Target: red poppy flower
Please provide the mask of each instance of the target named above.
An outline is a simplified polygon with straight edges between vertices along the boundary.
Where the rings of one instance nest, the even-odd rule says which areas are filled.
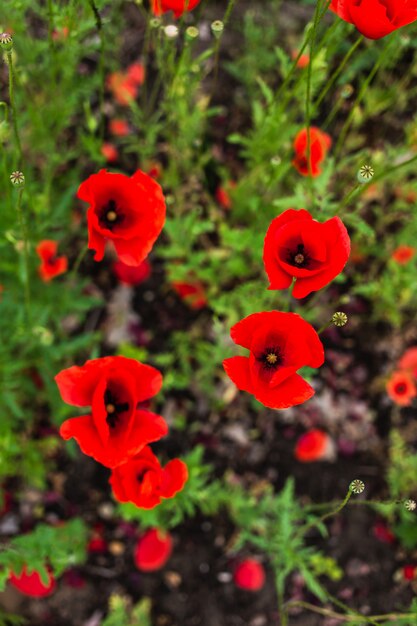
[[[220,185],[216,190],[215,194],[215,198],[218,204],[227,210],[230,210],[232,207],[232,200],[230,196],[230,191],[236,187],[236,181],[227,181],[224,185]]]
[[[94,258],[97,262],[103,259],[106,241],[112,241],[120,260],[128,265],[139,266],[151,250],[163,227],[165,220],[165,203],[161,188],[157,182],[143,172],[139,170],[131,177],[102,170],[97,174],[93,174],[81,184],[76,196],[89,204],[87,215],[89,238],[88,247],[96,252]]]
[[[66,440],[75,438],[84,454],[91,456],[106,467],[112,468],[124,462],[127,457],[135,455],[147,444],[158,440],[167,433],[167,426],[162,417],[146,410],[139,409],[138,405],[156,394],[162,386],[162,377],[159,371],[152,367],[121,356],[106,357],[88,361],[82,367],[74,366],[60,372],[55,379],[64,402],[79,407],[91,406],[91,414],[66,420],[61,426],[60,435]]]
[[[154,528],[147,531],[138,541],[134,550],[134,560],[137,568],[144,572],[156,571],[162,568],[171,556],[173,545],[173,541],[171,535],[166,531]]]
[[[392,259],[398,263],[398,264],[403,265],[407,264],[414,256],[416,251],[414,247],[406,245],[401,245],[396,248],[392,254]]]
[[[143,64],[139,62],[135,62],[128,67],[127,72],[127,76],[131,83],[135,85],[139,86],[143,84],[145,79],[145,69]]]
[[[36,246],[36,251],[42,262],[39,268],[39,274],[44,282],[48,282],[55,277],[66,272],[68,265],[68,261],[66,256],[57,257],[58,242],[51,240],[43,240]]]
[[[395,403],[401,406],[409,406],[417,394],[417,389],[409,374],[406,372],[397,371],[392,374],[386,385],[386,389],[389,396]]]
[[[417,378],[417,346],[407,349],[401,358],[398,363],[399,368],[407,371],[411,373]]]
[[[321,174],[320,166],[332,144],[330,136],[316,127],[310,127],[310,151],[310,157],[308,160],[308,155],[307,128],[302,129],[296,136],[293,144],[295,153],[295,157],[292,163],[299,173],[305,176],[310,176],[315,177]]]
[[[126,136],[130,134],[130,128],[126,120],[121,119],[117,118],[110,121],[109,126],[110,133],[116,136]]]
[[[207,299],[205,293],[204,285],[199,280],[190,280],[189,282],[173,281],[172,285],[174,289],[183,300],[193,309],[198,310],[205,307],[207,304]]]
[[[250,357],[238,356],[226,359],[223,363],[225,371],[238,388],[253,394],[263,404],[271,408],[282,409],[303,403],[314,395],[314,390],[296,371],[303,366],[320,367],[324,361],[324,352],[322,344],[314,328],[297,314],[272,311],[252,314],[235,324],[231,330],[231,336],[234,342],[250,351]]]
[[[112,93],[117,103],[123,106],[129,106],[132,101],[136,99],[138,92],[138,85],[136,82],[132,81],[128,74],[124,72],[114,72],[107,77],[107,87]]]
[[[402,568],[402,572],[404,580],[409,581],[414,580],[416,576],[417,567],[413,565],[406,565]]]
[[[162,173],[162,168],[161,164],[157,162],[152,162],[154,163],[151,163],[147,171],[147,174],[153,178],[157,180],[161,177]]]
[[[258,591],[265,585],[265,571],[261,563],[255,559],[251,558],[247,558],[239,563],[234,572],[234,581],[237,587],[249,591]]]
[[[384,521],[379,521],[374,524],[373,529],[373,533],[376,538],[380,541],[384,543],[391,544],[395,542],[395,536],[389,528]]]
[[[269,290],[289,288],[294,278],[295,282],[292,294],[295,298],[303,298],[326,285],[342,271],[349,257],[350,251],[350,239],[347,231],[341,220],[336,216],[323,223],[315,221],[309,212],[303,209],[297,210],[289,209],[271,222],[265,238],[263,256],[265,269],[270,282]]]
[[[297,67],[301,69],[307,67],[310,61],[310,56],[307,54],[301,54],[301,55],[297,62]],[[295,60],[298,56],[299,52],[297,50],[293,50],[291,54],[292,59]]]
[[[116,261],[113,265],[113,270],[116,276],[121,283],[132,286],[138,285],[148,279],[151,273],[151,266],[148,260],[146,258],[138,267],[127,265],[121,261]]]
[[[369,39],[379,39],[402,27],[407,25],[417,20],[417,4],[416,0],[332,0],[330,7],[339,17],[346,21],[355,25],[359,32]]]
[[[303,462],[310,462],[322,460],[328,455],[329,450],[332,446],[332,441],[327,433],[318,429],[312,429],[301,436],[298,440],[295,449],[295,456],[298,461]]]
[[[186,11],[191,11],[199,4],[200,0],[152,0],[152,10],[154,15],[158,16],[164,13],[172,11],[177,19]]]
[[[117,161],[119,157],[119,154],[117,149],[113,144],[109,143],[104,143],[101,147],[101,151],[102,157],[103,155],[107,162],[111,163]]]
[[[138,508],[150,509],[160,504],[162,498],[171,498],[183,489],[188,477],[188,472],[186,464],[178,459],[171,460],[163,469],[158,460],[149,447],[145,447],[140,453],[113,470],[109,481],[112,487],[115,498],[120,502],[133,502]]]
[[[48,596],[54,592],[56,585],[55,579],[50,571],[49,574],[49,581],[44,585],[38,572],[35,571],[28,573],[26,564],[19,575],[15,575],[12,571],[9,578],[10,583],[23,594],[31,597],[40,598]]]

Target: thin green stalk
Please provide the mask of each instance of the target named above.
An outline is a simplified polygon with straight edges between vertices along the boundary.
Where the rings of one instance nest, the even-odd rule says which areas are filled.
[[[311,167],[311,140],[310,133],[311,111],[311,89],[312,69],[314,57],[314,49],[317,29],[319,22],[320,8],[321,0],[317,0],[313,21],[313,25],[310,43],[310,58],[307,70],[307,79],[305,111],[306,119],[307,145],[307,157],[309,181],[311,185],[311,178],[312,174]]]
[[[100,81],[99,100],[100,122],[99,126],[100,132],[100,137],[103,138],[105,129],[104,118],[104,95],[105,79],[104,56],[104,48],[103,23],[100,14],[94,0],[89,0],[90,6],[95,18],[97,32],[100,40],[99,63],[99,73]]]
[[[14,72],[12,51],[8,51],[7,55],[9,71],[9,94],[10,106],[12,113],[12,123],[15,140],[16,145],[18,153],[18,159],[17,168],[20,169],[21,167],[22,155],[22,150],[20,138],[17,121],[17,114],[15,102],[14,91]]]
[[[85,256],[88,251],[88,246],[84,246],[80,251],[74,263],[74,265],[71,272],[70,279],[70,280],[74,279]]]
[[[29,275],[29,264],[28,241],[28,234],[26,226],[26,222],[24,218],[22,206],[23,187],[18,189],[17,211],[23,242],[23,249],[25,270],[24,275],[24,291],[25,311],[27,323],[30,324],[31,319],[30,308],[30,304],[31,300],[30,296]]]
[[[350,613],[346,614],[338,613],[330,609],[319,607],[308,602],[297,600],[288,602],[287,608],[296,607],[304,608],[321,615],[343,621],[358,621],[358,615]],[[413,616],[417,618],[417,614],[401,614],[387,613],[389,614],[382,615],[360,616],[365,620],[371,620],[371,624],[377,621],[398,620],[406,619],[410,620]]]
[[[229,0],[227,7],[222,20],[223,24],[223,30],[219,35],[217,39],[214,51],[214,62],[215,84],[216,84],[218,74],[219,62],[220,47],[222,36],[226,27],[228,23],[235,4],[236,0]]]
[[[337,507],[333,510],[325,514],[318,519],[314,520],[307,524],[303,527],[301,527],[296,535],[302,537],[312,528],[323,522],[329,518],[336,515],[346,506],[349,501],[351,497],[353,492],[349,489],[343,501],[341,501]]]
[[[357,107],[363,99],[369,86],[391,50],[393,39],[389,42],[379,56],[359,91],[354,103],[339,135],[339,138],[335,150],[335,160],[337,161],[342,148],[345,144],[346,138],[355,114]]]
[[[319,107],[321,103],[343,70],[352,55],[363,40],[365,36],[361,35],[360,36],[351,47],[337,68],[326,82],[324,87],[317,99],[314,106]]]

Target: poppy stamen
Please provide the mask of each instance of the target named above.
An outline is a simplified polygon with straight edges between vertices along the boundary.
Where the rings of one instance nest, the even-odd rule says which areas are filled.
[[[274,353],[268,353],[266,357],[267,362],[272,365],[276,363],[278,359],[277,355]]]
[[[114,404],[107,404],[106,407],[106,411],[111,414],[115,412],[116,410],[116,408]]]

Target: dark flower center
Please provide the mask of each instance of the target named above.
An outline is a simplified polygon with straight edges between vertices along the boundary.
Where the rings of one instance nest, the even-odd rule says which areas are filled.
[[[128,411],[129,407],[129,403],[118,403],[114,394],[110,390],[106,390],[104,396],[104,400],[106,412],[107,413],[106,422],[111,429],[115,428],[120,418],[119,414]]]
[[[112,230],[116,224],[120,224],[124,220],[124,216],[121,212],[116,202],[111,198],[100,210],[99,219],[100,225],[107,229]]]
[[[282,356],[279,347],[267,347],[258,359],[258,361],[262,363],[263,367],[268,370],[272,370],[277,368],[278,366],[282,364]]]
[[[395,387],[395,391],[398,395],[402,395],[406,393],[407,387],[405,383],[398,383]]]
[[[310,259],[309,255],[305,249],[304,244],[298,244],[296,250],[289,252],[288,263],[296,267],[302,268],[307,267]]]

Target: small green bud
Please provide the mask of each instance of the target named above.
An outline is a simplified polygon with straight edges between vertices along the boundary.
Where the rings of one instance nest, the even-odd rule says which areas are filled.
[[[220,37],[224,29],[224,23],[220,20],[216,20],[212,22],[211,27],[213,34],[216,38]]]
[[[159,18],[155,17],[151,19],[149,23],[151,27],[155,29],[160,27],[161,25],[161,21]]]
[[[189,26],[186,30],[186,36],[190,39],[194,39],[198,37],[199,35],[199,30],[197,27],[193,26]]]
[[[276,167],[277,166],[281,164],[281,157],[280,157],[276,155],[272,157],[270,162],[272,166]]]
[[[13,186],[17,188],[23,188],[25,184],[25,177],[23,173],[19,171],[14,171],[10,176],[10,180]]]
[[[336,326],[338,327],[342,327],[346,325],[348,321],[348,316],[343,312],[338,311],[334,313],[331,319],[332,323]]]
[[[349,490],[355,494],[361,494],[365,489],[365,485],[363,481],[358,479],[356,479],[351,482],[349,486]]]
[[[10,34],[6,33],[1,33],[0,36],[0,47],[3,51],[8,52],[12,51],[13,45],[13,40]]]
[[[357,174],[357,179],[359,183],[368,183],[373,178],[374,174],[374,169],[369,165],[363,165],[359,170]]]
[[[404,505],[407,511],[411,512],[415,510],[417,505],[415,501],[411,499],[409,499],[404,502]]]

